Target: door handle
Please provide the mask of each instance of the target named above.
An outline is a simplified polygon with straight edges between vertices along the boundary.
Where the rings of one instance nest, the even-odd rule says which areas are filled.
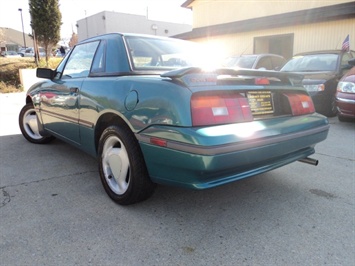
[[[71,87],[70,90],[70,94],[74,94],[78,93],[79,89],[78,87]]]

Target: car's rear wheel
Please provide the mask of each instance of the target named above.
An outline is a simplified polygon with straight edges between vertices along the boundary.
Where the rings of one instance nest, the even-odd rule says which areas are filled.
[[[131,131],[126,127],[110,126],[103,131],[99,143],[99,172],[102,183],[106,192],[112,200],[121,205],[129,205],[146,199],[152,195],[154,191],[155,185],[149,178],[143,156],[137,141]]]
[[[37,144],[44,144],[49,142],[53,140],[55,138],[52,136],[42,136],[39,131],[37,115],[34,108],[32,103],[28,103],[21,109],[19,117],[19,123],[20,129],[24,137],[30,142]]]

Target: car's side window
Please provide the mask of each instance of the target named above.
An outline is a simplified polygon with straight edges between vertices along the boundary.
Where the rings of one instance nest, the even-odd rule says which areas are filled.
[[[64,69],[62,77],[63,79],[70,78],[87,77],[89,73],[96,50],[99,44],[99,40],[94,42],[87,43],[81,44],[76,46],[70,55]]]
[[[101,43],[98,49],[97,50],[93,63],[91,71],[93,73],[100,73],[105,72],[105,42],[101,42]]]
[[[344,53],[341,60],[341,66],[343,67],[348,65],[348,61],[352,58],[350,54],[348,53]]]
[[[272,57],[274,58],[270,58],[272,59],[273,69],[274,70],[280,70],[286,62],[284,59],[277,57]]]
[[[271,61],[269,57],[265,57],[261,58],[256,67],[256,69],[265,68],[267,70],[272,70],[272,65]]]

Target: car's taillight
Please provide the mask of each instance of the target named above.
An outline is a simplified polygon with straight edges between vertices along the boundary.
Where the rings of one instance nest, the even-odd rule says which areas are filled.
[[[251,111],[248,101],[244,96],[238,93],[231,94],[205,95],[194,94],[191,99],[191,103],[192,121],[193,126],[198,126],[211,125],[232,123],[252,121],[253,117]]]
[[[292,114],[296,116],[298,115],[302,115],[312,113],[316,112],[315,111],[314,105],[312,100],[310,96],[305,94],[293,93],[284,93],[284,94],[288,99],[291,108]]]
[[[267,78],[255,78],[255,84],[258,85],[269,85],[270,83],[269,79]]]

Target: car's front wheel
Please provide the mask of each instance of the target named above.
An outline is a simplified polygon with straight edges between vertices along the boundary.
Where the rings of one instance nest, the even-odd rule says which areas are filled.
[[[34,108],[32,103],[28,103],[21,109],[19,117],[19,126],[22,133],[25,138],[30,142],[37,144],[44,144],[49,142],[53,140],[55,138],[52,136],[42,136],[39,132],[38,122],[37,115]]]
[[[343,116],[338,113],[338,120],[342,122],[351,122],[355,121],[355,119],[351,117],[349,117]]]
[[[333,117],[337,115],[338,112],[336,102],[336,98],[334,94],[329,100],[328,109],[326,111],[325,115],[329,117]]]
[[[117,203],[123,205],[129,205],[146,199],[152,195],[154,191],[155,185],[149,178],[143,156],[137,141],[131,131],[126,127],[110,126],[103,131],[99,143],[99,171],[101,180],[105,190],[109,197]]]

